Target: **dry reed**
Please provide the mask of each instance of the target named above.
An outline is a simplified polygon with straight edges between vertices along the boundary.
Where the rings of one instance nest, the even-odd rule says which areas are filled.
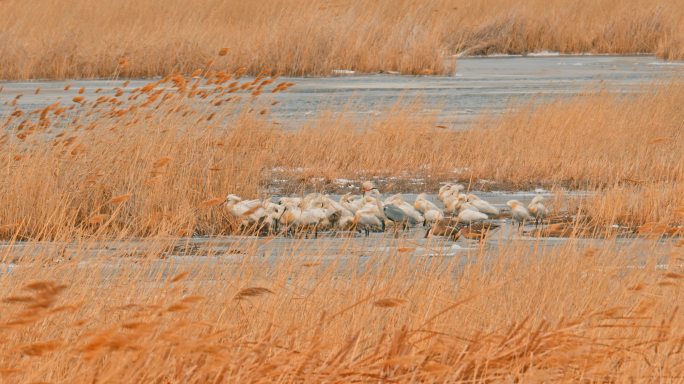
[[[257,90],[281,91],[292,85],[264,76],[239,82],[236,75],[218,71],[194,80],[174,75],[139,88],[125,99],[101,94],[93,101],[82,96],[75,105],[53,104],[35,111],[16,110],[5,116],[0,144],[3,154],[0,161],[4,183],[0,186],[0,225],[16,225],[2,235],[24,239],[49,239],[66,233],[74,236],[91,235],[214,234],[227,232],[231,225],[218,205],[227,193],[261,196],[275,177],[291,181],[285,192],[330,188],[336,178],[418,177],[435,183],[447,180],[469,184],[482,180],[516,188],[553,187],[602,191],[590,202],[582,202],[583,207],[605,223],[628,223],[635,226],[651,222],[677,223],[676,210],[683,206],[684,148],[682,103],[684,90],[678,83],[656,86],[640,95],[618,96],[603,92],[540,105],[520,106],[500,116],[483,117],[464,132],[437,128],[430,118],[413,114],[413,107],[397,105],[381,116],[362,121],[324,113],[298,130],[284,130],[260,112],[271,103],[264,95],[238,99]],[[216,99],[227,103],[215,108]]]
[[[0,376],[10,382],[224,382],[305,381],[413,382],[574,381],[675,381],[682,376],[682,291],[681,247],[639,240],[626,247],[581,245],[571,239],[566,245],[549,247],[510,240],[505,247],[475,250],[460,257],[429,257],[397,251],[413,244],[407,240],[381,240],[377,245],[390,250],[388,254],[366,251],[371,257],[361,265],[352,255],[338,260],[327,258],[325,240],[316,240],[324,250],[309,254],[274,251],[272,263],[264,263],[251,240],[238,245],[244,251],[239,259],[229,258],[218,249],[208,249],[211,264],[189,256],[160,264],[161,249],[174,244],[158,239],[147,244],[147,256],[124,259],[104,251],[93,252],[88,243],[66,248],[56,244],[47,248],[27,247],[2,251],[15,259],[11,273],[0,274],[3,300],[0,304]],[[357,246],[351,241],[341,245],[353,253]],[[645,252],[653,257],[639,260],[633,256]],[[655,265],[664,256],[669,266]],[[429,249],[439,249],[439,243],[427,243]],[[39,275],[43,280],[31,283]]]
[[[158,0],[141,2],[129,0],[115,2],[78,0],[70,1],[68,6],[47,0],[31,1],[7,0],[0,2],[0,14],[11,15],[0,22],[0,79],[57,78],[108,78],[112,76],[149,77],[180,71],[189,74],[215,60],[215,66],[232,71],[242,68],[253,75],[265,68],[291,75],[329,74],[337,68],[366,72],[391,71],[414,74],[437,74],[450,72],[454,67],[445,57],[458,54],[526,53],[549,50],[565,53],[655,53],[664,58],[679,59],[684,58],[684,10],[678,0],[525,0],[490,0],[478,1],[434,0],[329,1],[318,3],[301,0],[280,0],[248,4],[237,0]]]

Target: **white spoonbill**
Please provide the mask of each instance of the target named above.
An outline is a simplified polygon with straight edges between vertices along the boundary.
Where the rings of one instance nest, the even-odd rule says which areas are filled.
[[[473,194],[467,194],[467,202],[469,203],[480,212],[481,212],[490,216],[496,216],[499,214],[499,210],[495,206]]]
[[[227,196],[224,206],[228,209],[229,214],[237,221],[239,222],[242,227],[248,227],[256,224],[265,217],[266,213],[262,201],[257,199],[253,200],[242,200],[239,196],[232,194]]]
[[[385,222],[379,217],[378,212],[377,206],[373,204],[366,204],[363,208],[355,212],[353,223],[357,229],[364,229],[366,237],[368,237],[371,229],[381,229],[383,232],[385,229]]]
[[[528,206],[529,213],[534,217],[535,221],[535,228],[539,223],[543,224],[543,220],[548,214],[548,210],[542,202],[544,199],[544,197],[540,195],[536,195]]]
[[[414,201],[414,206],[420,213],[425,214],[425,212],[429,211],[430,210],[439,210],[439,209],[435,204],[430,201],[426,199],[426,194],[424,193],[420,193],[416,198],[415,203]]]
[[[293,228],[299,230],[309,230],[313,229],[315,237],[317,238],[318,230],[323,224],[328,217],[328,212],[322,208],[311,208],[303,210],[302,211],[301,206],[287,206],[281,216],[280,220],[286,228],[287,232],[290,232]]]
[[[362,184],[362,190],[363,196],[366,196],[373,193],[373,191],[378,192],[379,194],[379,192],[372,182],[368,181],[364,181]]]
[[[487,215],[479,211],[467,208],[460,211],[457,216],[460,221],[467,223],[478,221],[482,221],[488,219]]]
[[[424,216],[410,204],[403,200],[402,194],[396,194],[386,200],[383,209],[383,211],[388,219],[396,223],[401,223],[405,230],[409,226],[415,225],[419,223],[424,223]]]
[[[363,197],[356,195],[352,195],[351,193],[347,193],[340,198],[339,204],[348,210],[353,214],[358,210],[362,208],[365,203]]]
[[[443,212],[439,209],[428,209],[424,214],[424,223],[428,226],[443,219],[445,217],[444,216]]]
[[[438,196],[438,199],[444,203],[451,197],[454,197],[459,195],[461,191],[465,189],[464,185],[458,184],[452,185],[448,184],[440,188]]]
[[[516,200],[511,200],[506,203],[511,209],[512,218],[513,222],[518,222],[518,228],[520,229],[522,225],[524,225],[525,221],[530,221],[533,219],[528,210],[523,204]]]

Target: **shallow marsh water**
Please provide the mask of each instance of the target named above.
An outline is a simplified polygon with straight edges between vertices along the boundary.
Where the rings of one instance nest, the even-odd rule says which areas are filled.
[[[541,256],[548,250],[570,245],[576,249],[609,249],[632,261],[633,268],[642,268],[650,262],[664,269],[683,269],[684,265],[679,261],[670,262],[669,257],[672,253],[672,241],[630,237],[604,239],[588,238],[542,238],[525,235],[506,218],[498,221],[501,228],[493,230],[485,242],[463,239],[454,242],[442,237],[425,238],[426,227],[418,226],[407,231],[394,232],[390,227],[386,233],[372,233],[369,237],[353,232],[321,232],[316,240],[311,234],[286,237],[230,236],[107,240],[84,243],[78,242],[0,242],[0,271],[10,272],[24,263],[14,261],[36,254],[55,255],[49,262],[59,265],[75,258],[83,269],[97,264],[104,276],[117,273],[122,263],[146,259],[152,266],[148,278],[154,280],[157,273],[171,275],[181,272],[186,265],[195,268],[236,267],[246,262],[262,263],[265,269],[273,267],[288,259],[302,265],[336,265],[335,270],[341,272],[353,268],[364,268],[368,265],[398,258],[405,260],[427,259],[432,263],[456,263],[461,266],[471,263],[487,262],[506,254],[507,247],[522,247],[529,250],[529,255]],[[506,201],[513,198],[526,202],[537,192],[491,192],[477,194],[503,209]],[[414,201],[415,195],[405,194],[406,201]],[[435,200],[435,196],[430,194],[429,199]],[[533,224],[524,229],[534,229]]]
[[[660,81],[665,82],[684,74],[684,62],[666,62],[651,56],[557,56],[535,57],[505,56],[458,58],[456,72],[451,76],[406,76],[391,74],[349,75],[330,77],[280,78],[297,84],[286,92],[274,95],[268,94],[261,96],[269,102],[280,101],[277,105],[270,107],[272,119],[288,127],[297,127],[321,110],[330,110],[361,118],[372,116],[400,100],[409,101],[418,97],[421,101],[420,113],[436,115],[439,122],[451,127],[461,127],[483,112],[499,113],[518,102],[539,101],[603,90],[624,94],[638,92],[647,84]],[[99,80],[72,81],[0,82],[4,89],[0,96],[0,116],[11,108],[3,104],[20,94],[24,95],[17,103],[22,109],[29,110],[43,107],[59,100],[67,105],[79,89],[85,87],[85,96],[91,98],[114,93],[113,88],[121,86],[122,81]],[[131,81],[128,91],[148,82],[147,80]],[[66,84],[72,85],[70,91],[63,91]],[[37,96],[33,93],[38,86],[42,90]],[[94,93],[97,88],[102,88],[101,94]]]

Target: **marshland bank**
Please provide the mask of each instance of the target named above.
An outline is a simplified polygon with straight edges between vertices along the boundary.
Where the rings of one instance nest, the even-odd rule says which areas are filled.
[[[66,8],[55,2],[7,0],[0,3],[0,14],[12,15],[0,21],[0,79],[27,79],[106,78],[118,73],[128,77],[150,77],[179,72],[187,75],[199,68],[210,66],[231,72],[241,68],[254,75],[266,69],[286,75],[328,75],[339,69],[369,73],[395,71],[406,74],[449,74],[453,68],[444,58],[456,55],[523,54],[541,52],[620,54],[652,54],[668,59],[684,59],[684,13],[679,0],[574,0],[564,1],[528,0],[522,1],[506,0],[467,1],[451,0],[404,1],[382,0],[372,2],[328,0],[315,3],[299,0],[280,0],[248,4],[238,0],[151,0],[144,2],[125,0],[114,3],[72,0]]]

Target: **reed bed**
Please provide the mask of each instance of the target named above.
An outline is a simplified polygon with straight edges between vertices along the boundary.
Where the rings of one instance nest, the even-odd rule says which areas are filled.
[[[325,251],[306,256],[294,251],[275,251],[272,263],[264,260],[252,242],[243,243],[239,252],[209,252],[217,261],[167,259],[163,251],[175,242],[156,239],[143,256],[118,256],[104,249],[98,257],[90,255],[87,242],[75,246],[27,247],[3,251],[3,259],[13,256],[13,268],[0,276],[3,295],[0,304],[0,374],[6,382],[165,382],[169,383],[242,382],[413,382],[588,381],[615,382],[678,381],[684,373],[682,350],[684,317],[679,306],[683,299],[682,245],[639,241],[621,247],[610,240],[600,246],[582,245],[572,238],[566,245],[553,247],[516,241],[488,250],[480,248],[458,257],[411,255],[416,246],[405,240],[378,241],[378,249],[359,253],[349,244],[347,256],[337,259],[326,258]]]
[[[433,0],[330,1],[280,0],[248,4],[237,0],[154,0],[142,2],[129,0],[115,2],[79,0],[70,1],[68,5],[52,0],[31,1],[5,0],[0,3],[0,13],[7,15],[0,23],[0,79],[69,78],[110,78],[113,74],[130,77],[162,76],[179,71],[188,74],[212,61],[230,72],[244,66],[248,73],[255,74],[267,67],[288,75],[325,75],[339,69],[363,72],[395,71],[408,74],[444,74],[453,71],[453,60],[444,60],[452,55],[521,54],[544,51],[567,53],[609,53],[616,54],[651,53],[667,59],[684,59],[684,12],[678,0],[525,0],[489,0],[479,1]]]
[[[289,186],[280,193],[327,191],[337,179],[420,178],[433,182],[459,181],[473,186],[478,181],[525,189],[540,187],[599,191],[592,200],[581,200],[581,205],[604,223],[622,222],[636,226],[651,222],[678,223],[675,212],[684,205],[682,185],[684,174],[684,138],[682,132],[684,89],[677,83],[656,86],[639,95],[619,96],[604,92],[544,104],[522,105],[499,116],[484,117],[465,131],[445,129],[427,117],[414,114],[416,105],[397,104],[378,117],[362,120],[325,113],[296,130],[286,130],[268,116],[271,95],[295,85],[264,74],[256,78],[238,79],[240,75],[214,71],[195,78],[172,75],[132,90],[124,86],[90,101],[75,89],[72,102],[56,103],[35,111],[10,110],[3,119],[0,163],[3,181],[0,187],[0,228],[5,236],[29,239],[50,239],[64,232],[83,237],[104,234],[123,236],[219,234],[230,230],[220,203],[229,192],[248,197],[268,197],[273,177],[286,178]],[[398,190],[389,183],[385,192]]]
[[[618,96],[603,92],[542,104],[517,105],[501,115],[486,115],[462,131],[455,131],[424,117],[417,117],[412,108],[420,109],[419,105],[394,107],[381,118],[368,121],[358,130],[359,123],[328,115],[298,131],[286,133],[284,139],[288,150],[278,162],[292,166],[330,173],[330,177],[343,177],[356,170],[371,170],[375,174],[390,176],[411,172],[427,177],[454,175],[462,181],[483,179],[511,184],[515,186],[556,185],[586,189],[616,184],[645,185],[652,183],[676,183],[684,177],[682,126],[682,114],[676,105],[684,98],[684,89],[677,83],[667,86],[655,86],[644,94],[635,96]]]

